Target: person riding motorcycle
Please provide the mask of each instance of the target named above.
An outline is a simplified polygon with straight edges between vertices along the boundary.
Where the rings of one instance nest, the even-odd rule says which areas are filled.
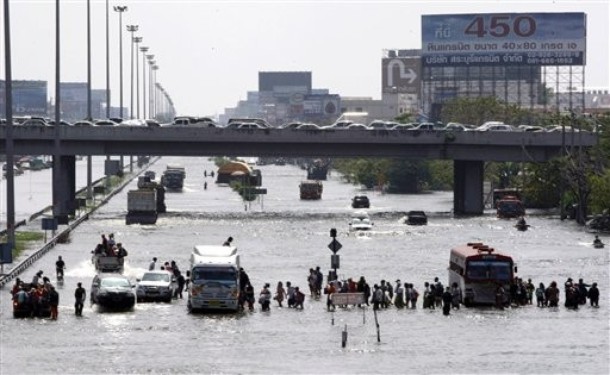
[[[56,262],[56,272],[57,278],[58,280],[62,280],[64,275],[65,263],[60,255],[59,257],[58,255],[58,259]]]

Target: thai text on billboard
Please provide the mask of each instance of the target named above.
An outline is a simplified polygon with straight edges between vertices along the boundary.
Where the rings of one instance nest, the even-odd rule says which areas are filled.
[[[422,15],[422,65],[426,67],[459,66],[483,66],[528,65],[540,66],[549,65],[559,66],[566,65],[585,65],[586,47],[586,13],[500,13],[490,14]]]

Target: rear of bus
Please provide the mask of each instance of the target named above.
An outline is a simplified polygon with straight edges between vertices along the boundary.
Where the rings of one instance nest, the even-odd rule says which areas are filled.
[[[513,277],[514,264],[511,257],[495,252],[494,249],[480,243],[469,243],[469,244],[452,249],[449,270],[449,281],[450,285],[456,281],[462,292],[462,302],[465,306],[480,305],[494,305],[496,302],[496,295],[499,285],[503,287],[506,296],[508,296],[510,289],[510,284]]]

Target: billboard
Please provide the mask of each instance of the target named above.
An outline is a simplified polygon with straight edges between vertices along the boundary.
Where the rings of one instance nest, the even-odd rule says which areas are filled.
[[[521,65],[539,66],[548,65],[562,66],[575,65],[585,65],[586,47],[586,13],[496,13],[484,14],[422,15],[422,66],[427,67],[460,66],[488,66]]]
[[[416,94],[419,96],[420,92],[421,72],[421,59],[418,57],[402,58],[404,57],[397,57],[393,58],[382,58],[382,91],[385,93],[397,93]]]
[[[42,81],[12,80],[13,116],[38,116],[47,117],[47,81]],[[0,109],[1,117],[5,117],[6,108],[5,108],[6,88],[5,81],[0,81],[0,98],[2,99],[0,103]]]

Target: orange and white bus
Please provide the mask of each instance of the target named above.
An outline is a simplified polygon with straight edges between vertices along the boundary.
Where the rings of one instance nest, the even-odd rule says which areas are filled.
[[[462,292],[462,302],[465,306],[480,305],[491,305],[496,304],[496,295],[499,286],[502,286],[507,297],[510,289],[510,284],[513,279],[517,269],[511,257],[497,252],[492,248],[481,243],[469,243],[464,246],[459,246],[451,250],[449,268],[449,286],[456,282]]]

